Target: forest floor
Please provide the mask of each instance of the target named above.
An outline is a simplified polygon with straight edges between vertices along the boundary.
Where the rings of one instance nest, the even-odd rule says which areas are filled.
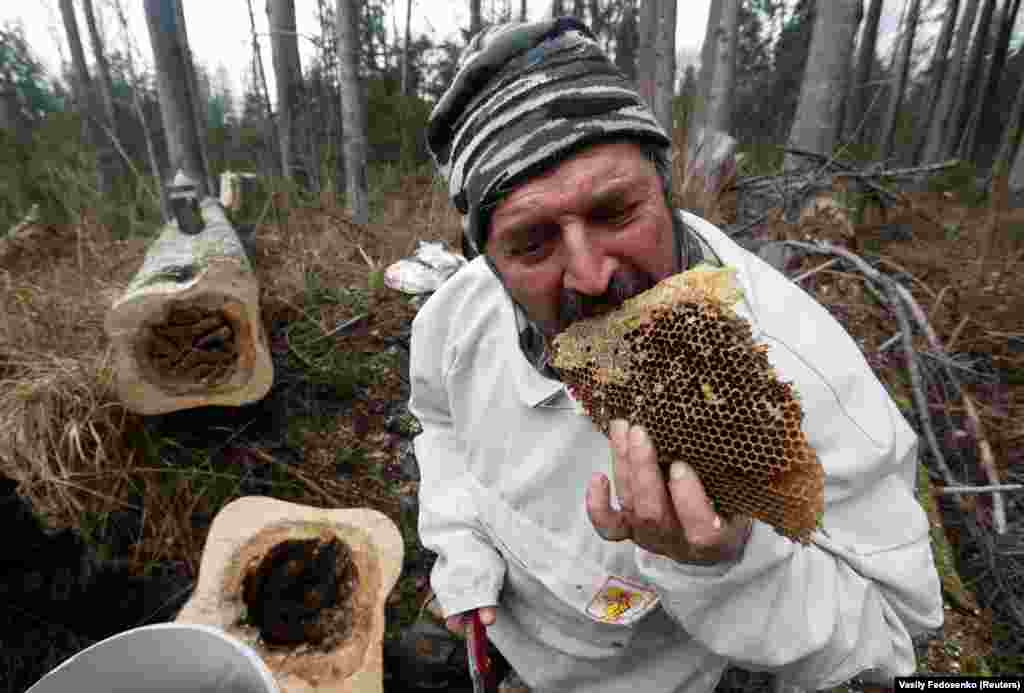
[[[106,312],[141,265],[149,238],[119,239],[89,220],[73,228],[46,228],[32,245],[11,249],[0,265],[0,474],[18,483],[18,491],[51,531],[69,530],[85,544],[92,575],[110,565],[135,580],[162,581],[160,594],[140,596],[138,613],[79,627],[62,617],[60,604],[87,588],[61,589],[58,580],[34,576],[41,552],[0,558],[0,589],[24,605],[0,618],[0,680],[15,691],[86,645],[133,625],[171,619],[194,583],[209,523],[221,507],[237,497],[257,493],[316,507],[373,507],[400,526],[407,547],[403,572],[388,603],[388,642],[394,642],[421,614],[429,593],[430,554],[418,544],[415,528],[416,475],[404,467],[414,423],[403,408],[408,395],[407,338],[415,309],[408,297],[383,286],[383,268],[415,251],[417,240],[444,240],[458,250],[460,225],[440,186],[428,175],[406,176],[374,198],[374,225],[357,227],[334,204],[287,208],[282,201],[255,233],[254,267],[261,285],[261,310],[275,368],[275,386],[264,400],[246,407],[193,410],[155,417],[133,415],[118,403],[112,385],[112,355],[102,327]],[[964,385],[974,397],[1003,482],[1024,478],[1024,428],[1015,416],[1024,392],[1024,292],[1019,249],[1024,246],[1024,209],[1005,214],[996,233],[1004,239],[982,267],[975,261],[990,219],[985,206],[972,207],[946,191],[907,195],[908,204],[855,227],[854,252],[881,259],[880,270],[901,273],[949,351],[970,356],[980,376]],[[1021,643],[1009,634],[982,569],[972,564],[972,547],[953,519],[964,514],[991,523],[990,498],[981,494],[953,504],[944,497],[930,516],[936,526],[944,523],[964,589],[947,594],[945,637],[932,643],[919,665],[922,672],[1020,671]],[[898,330],[894,316],[875,301],[853,274],[825,269],[801,283],[840,319],[869,356]],[[964,423],[963,408],[955,401],[946,406],[948,428],[939,434],[960,478],[980,482],[973,451],[979,434]],[[913,423],[905,365],[892,349],[888,358],[870,356],[869,361]],[[800,226],[774,221],[770,233],[784,238],[830,237],[828,227],[811,219]],[[1020,529],[1021,494],[1007,494],[1007,520]],[[791,276],[819,266],[829,258],[809,256],[787,271]],[[332,328],[365,314],[351,329],[330,335]],[[40,580],[48,586],[51,604],[38,603]],[[117,602],[94,605],[98,613],[116,611]],[[718,221],[731,222],[728,195]],[[18,430],[17,455],[8,444]],[[1024,573],[1014,591],[1024,595]]]

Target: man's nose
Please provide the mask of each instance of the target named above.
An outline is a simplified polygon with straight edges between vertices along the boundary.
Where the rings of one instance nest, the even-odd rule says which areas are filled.
[[[564,278],[564,287],[586,295],[599,296],[605,293],[617,265],[616,260],[604,252],[588,235],[582,225],[576,225],[563,231],[569,257]]]

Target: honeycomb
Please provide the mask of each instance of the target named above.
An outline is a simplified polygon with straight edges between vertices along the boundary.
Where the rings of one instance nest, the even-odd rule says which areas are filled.
[[[767,346],[754,344],[749,324],[731,308],[742,296],[735,283],[735,269],[700,266],[666,279],[604,315],[575,322],[552,341],[552,364],[591,420],[607,436],[612,419],[622,418],[647,429],[663,467],[681,459],[696,470],[718,513],[727,519],[739,514],[765,522],[786,538],[806,545],[820,522],[824,504],[824,473],[801,428],[803,412],[792,384],[780,381],[767,358]]]

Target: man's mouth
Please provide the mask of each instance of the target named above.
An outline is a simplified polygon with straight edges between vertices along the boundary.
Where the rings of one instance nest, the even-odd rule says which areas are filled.
[[[559,333],[578,320],[598,317],[611,312],[618,308],[627,300],[653,287],[656,283],[648,274],[626,270],[620,270],[613,274],[605,292],[599,296],[589,296],[570,289],[563,289],[560,299],[559,310]]]

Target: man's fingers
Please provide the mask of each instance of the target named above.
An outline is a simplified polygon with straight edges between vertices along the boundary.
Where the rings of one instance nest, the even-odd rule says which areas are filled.
[[[680,523],[684,529],[687,542],[696,548],[713,545],[720,540],[724,527],[721,517],[716,514],[697,474],[690,466],[678,460],[671,465],[668,484],[673,505]]]
[[[631,466],[630,453],[629,433],[630,427],[628,422],[622,419],[616,419],[610,422],[609,436],[613,452],[613,471],[617,498],[620,508],[633,508],[632,491],[630,484],[630,470]]]
[[[610,485],[606,476],[602,474],[595,474],[591,479],[588,486],[586,497],[586,504],[588,515],[593,526],[601,537],[609,541],[620,541],[630,538],[631,534],[630,527],[623,512],[613,510],[610,504]]]
[[[660,525],[662,530],[675,528],[675,516],[670,505],[670,500],[663,476],[657,464],[657,454],[648,434],[641,426],[632,426],[629,432],[630,460],[631,467],[630,486],[636,506],[633,510],[637,520]]]

